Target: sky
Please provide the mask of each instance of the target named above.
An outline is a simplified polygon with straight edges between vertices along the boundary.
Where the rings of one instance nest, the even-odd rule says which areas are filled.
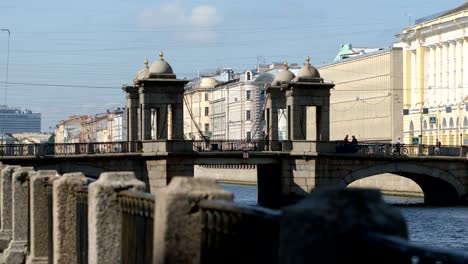
[[[145,58],[151,62],[158,59],[158,54],[161,49],[179,79],[194,78],[198,73],[224,67],[232,68],[237,72],[255,68],[258,63],[287,62],[303,63],[308,54],[311,58],[311,63],[316,66],[332,62],[343,43],[350,43],[355,47],[388,47],[399,40],[394,36],[419,18],[460,6],[465,1],[405,0],[382,1],[368,0],[341,1],[333,0],[321,1],[299,0],[266,1],[186,0],[157,1],[143,0],[86,0],[74,1],[52,0],[2,0],[0,4],[0,28],[11,30],[10,36],[4,31],[0,31],[0,103],[42,113],[42,132],[52,132],[56,124],[72,115],[96,114],[125,105],[125,94],[121,89],[123,83],[131,83],[135,75],[144,65]]]

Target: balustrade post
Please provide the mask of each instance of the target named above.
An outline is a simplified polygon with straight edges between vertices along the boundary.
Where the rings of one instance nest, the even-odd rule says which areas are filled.
[[[44,170],[38,172],[30,177],[30,254],[27,258],[26,264],[48,264],[49,242],[49,227],[52,223],[52,219],[49,219],[48,208],[48,200],[47,185],[51,183],[53,180],[58,179],[56,170]]]
[[[4,250],[7,248],[12,236],[12,178],[14,171],[20,168],[20,166],[6,166],[1,172],[1,185],[0,183],[1,189],[0,193],[1,215],[0,243],[0,250]]]
[[[280,224],[280,234],[279,263],[381,263],[410,263],[410,260],[402,261],[399,256],[393,256],[389,254],[384,254],[381,249],[374,247],[370,243],[366,244],[365,236],[370,232],[398,236],[404,239],[408,239],[408,233],[405,219],[398,210],[384,202],[379,191],[370,189],[343,188],[335,187],[318,187],[307,197],[298,203],[283,209]]]
[[[228,192],[217,185],[215,180],[200,178],[174,177],[168,186],[159,190],[156,194],[156,201],[154,221],[154,240],[153,263],[200,263],[201,251],[201,212],[198,211],[197,206],[198,202],[205,199],[214,200],[223,200],[232,201],[233,197],[232,193]]]
[[[121,244],[122,222],[120,208],[117,198],[119,192],[124,190],[141,191],[145,191],[145,186],[144,182],[137,180],[134,172],[106,172],[101,174],[98,180],[89,185],[88,196],[88,264],[112,264],[121,263]]]
[[[76,227],[77,219],[77,196],[76,191],[80,189],[82,185],[87,184],[89,180],[80,172],[78,173],[66,173],[53,182],[53,264],[71,263],[77,263],[77,257],[76,253],[77,243]]]
[[[28,243],[28,227],[29,221],[28,217],[29,201],[29,176],[35,174],[32,167],[23,167],[14,171],[12,178],[12,239],[9,244],[7,249],[4,252],[4,261],[9,264],[21,264],[25,262],[26,253],[25,249]]]

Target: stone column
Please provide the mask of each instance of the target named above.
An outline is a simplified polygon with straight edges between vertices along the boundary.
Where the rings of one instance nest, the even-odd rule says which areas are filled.
[[[6,166],[1,172],[1,185],[0,199],[1,209],[1,218],[0,241],[0,250],[4,250],[7,248],[12,236],[12,176],[15,170],[19,169],[19,166]]]
[[[324,103],[323,105],[316,108],[318,111],[317,115],[318,114],[317,118],[318,120],[317,124],[319,125],[318,130],[318,136],[317,140],[322,141],[329,141],[330,137],[330,117],[329,102],[329,98],[328,101],[322,102]]]
[[[88,199],[88,264],[121,263],[121,232],[122,228],[120,207],[117,198],[118,192],[123,190],[144,191],[145,187],[144,183],[136,179],[134,172],[107,172],[101,174],[98,180],[90,184],[89,188]]]
[[[141,106],[141,110],[140,110],[142,114],[141,115],[141,139],[139,140],[151,140],[151,128],[152,130],[151,123],[151,110],[149,106],[145,104],[142,104]]]
[[[173,104],[172,113],[172,139],[177,140],[182,140],[184,139],[183,130],[183,104],[179,103],[175,104]],[[183,99],[180,100],[183,101]]]
[[[156,195],[157,196],[155,210],[154,233],[154,249],[153,253],[154,259],[153,263],[200,263],[201,242],[201,214],[197,208],[197,203],[202,199],[232,201],[233,195],[216,184],[215,180],[203,178],[196,178],[175,177],[171,182],[168,187],[160,190]]]
[[[396,236],[407,239],[408,235],[405,220],[398,210],[387,204],[383,201],[378,190],[331,187],[321,187],[316,189],[307,197],[297,204],[284,208],[280,222],[279,263],[378,263],[382,261],[382,254],[377,247],[373,249],[371,244],[366,244],[364,236],[371,232]],[[410,263],[409,259],[405,262],[397,257],[391,257],[387,253],[385,263]]]
[[[87,184],[88,181],[82,172],[77,173],[66,173],[53,182],[53,242],[54,264],[71,263],[77,263],[77,256],[76,252],[77,246],[76,224],[77,218],[76,214],[77,210],[76,191],[80,189],[82,185]]]
[[[159,140],[167,140],[168,138],[168,114],[167,105],[163,104],[159,105],[158,104],[157,119],[157,135],[156,139]]]
[[[17,170],[13,173],[12,182],[12,239],[9,244],[7,249],[4,252],[4,261],[9,264],[21,264],[25,262],[26,253],[26,249],[28,241],[28,219],[29,183],[29,175],[35,174],[32,168],[24,168],[24,167]]]
[[[52,223],[52,219],[49,219],[48,208],[48,203],[47,184],[58,178],[57,176],[57,171],[53,170],[45,170],[43,171],[39,171],[34,175],[30,177],[30,254],[27,258],[26,264],[48,264],[49,236],[49,227]]]
[[[137,141],[138,139],[138,99],[139,97],[137,92],[128,92],[127,95],[127,128],[128,133],[127,134],[127,140],[130,141]]]

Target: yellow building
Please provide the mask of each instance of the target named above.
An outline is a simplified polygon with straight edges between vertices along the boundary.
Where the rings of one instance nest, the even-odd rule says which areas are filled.
[[[330,103],[330,140],[342,140],[347,135],[355,135],[359,141],[370,141],[391,142],[402,136],[402,74],[401,70],[402,48],[390,48],[371,52],[339,60],[331,64],[316,67],[326,82],[333,82],[336,86],[331,90]]]
[[[403,122],[404,142],[409,143],[435,144],[438,138],[443,145],[457,145],[461,143],[467,144],[467,132],[468,122],[465,103],[468,103],[468,59],[464,59],[468,54],[467,30],[468,26],[468,2],[447,12],[418,20],[415,25],[405,29],[398,36],[402,42],[395,45],[403,48],[403,76],[404,98]]]
[[[210,115],[211,109],[211,96],[213,88],[217,85],[217,81],[213,78],[206,77],[199,80],[195,81],[188,84],[184,95],[184,137],[187,139],[201,140],[205,137],[210,138],[212,135],[212,128]]]

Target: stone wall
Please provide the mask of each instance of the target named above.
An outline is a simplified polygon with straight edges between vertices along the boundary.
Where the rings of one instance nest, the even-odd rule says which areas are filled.
[[[219,182],[227,183],[250,184],[257,184],[257,172],[256,165],[240,164],[226,164],[224,165],[194,165],[194,174],[195,178],[208,178],[217,180]]]

